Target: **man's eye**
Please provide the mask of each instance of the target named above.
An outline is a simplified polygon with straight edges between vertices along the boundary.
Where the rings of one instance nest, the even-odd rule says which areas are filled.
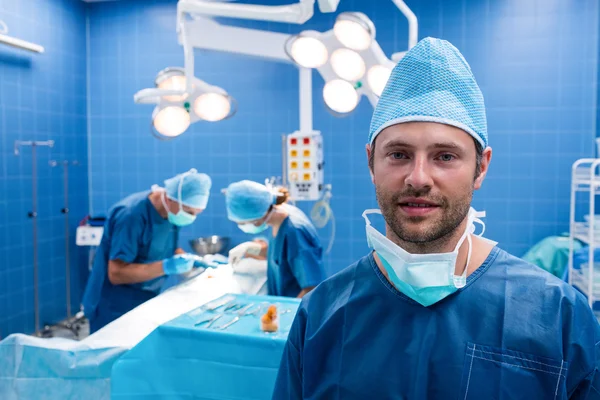
[[[439,159],[446,162],[451,161],[455,159],[454,155],[446,153],[447,154],[444,154],[440,155]]]
[[[402,159],[406,158],[405,154],[399,152],[395,152],[391,154],[392,158],[397,159]]]

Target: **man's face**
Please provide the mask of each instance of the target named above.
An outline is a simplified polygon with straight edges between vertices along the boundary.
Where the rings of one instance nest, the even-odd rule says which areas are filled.
[[[377,200],[388,227],[388,236],[391,232],[402,242],[421,244],[432,242],[451,235],[459,226],[468,214],[474,190],[479,189],[486,173],[491,156],[491,149],[485,149],[482,159],[480,176],[476,177],[476,148],[472,137],[461,129],[442,124],[426,122],[411,122],[388,127],[377,136],[373,157],[372,180],[376,188]],[[367,155],[371,156],[371,147],[367,145]]]

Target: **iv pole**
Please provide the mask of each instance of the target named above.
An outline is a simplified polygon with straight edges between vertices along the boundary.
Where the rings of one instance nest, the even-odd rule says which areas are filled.
[[[38,259],[37,236],[37,172],[36,147],[43,146],[51,148],[55,145],[53,140],[43,141],[20,141],[16,140],[14,144],[14,152],[15,156],[20,156],[20,147],[25,146],[31,146],[32,162],[32,209],[28,214],[29,218],[32,218],[33,240],[33,257],[34,301],[35,334],[39,336],[40,328],[39,292]]]
[[[57,167],[59,164],[63,166],[63,181],[64,203],[64,207],[60,210],[65,216],[65,268],[66,290],[66,310],[68,319],[72,318],[71,305],[71,280],[70,257],[69,213],[69,166],[70,162],[68,160],[64,160],[61,162],[53,160],[49,162],[51,167]],[[71,164],[75,166],[79,165],[79,161],[73,161]]]

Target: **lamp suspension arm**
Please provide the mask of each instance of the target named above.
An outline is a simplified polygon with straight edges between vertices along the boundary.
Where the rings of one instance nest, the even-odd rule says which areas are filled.
[[[418,40],[418,21],[416,16],[403,0],[391,0],[408,20],[409,30],[408,51],[417,44]]]
[[[199,0],[181,0],[178,2],[177,23],[178,34],[180,31],[185,14],[213,17],[225,17],[265,21],[288,23],[302,24],[309,20],[314,15],[314,6],[315,0],[299,0],[297,4],[278,6],[272,6],[245,4],[234,4],[222,2]]]

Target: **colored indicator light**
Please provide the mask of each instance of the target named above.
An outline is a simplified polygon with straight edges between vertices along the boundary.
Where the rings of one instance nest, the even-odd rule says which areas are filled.
[[[292,162],[291,163],[291,169],[297,169],[298,167],[298,163],[294,161]]]
[[[304,175],[303,173],[303,177],[304,181],[308,181],[310,180],[310,176],[312,176],[308,173],[305,173]]]
[[[310,143],[310,138],[306,137],[308,138],[304,138],[303,141],[304,145],[309,145]]]
[[[310,169],[310,162],[304,162],[304,169]]]
[[[291,138],[290,142],[292,146],[293,145],[297,145],[297,139],[295,138]]]
[[[310,150],[304,150],[304,157],[310,157]]]
[[[292,150],[291,153],[291,157],[297,157],[298,155],[298,154],[297,150]]]

